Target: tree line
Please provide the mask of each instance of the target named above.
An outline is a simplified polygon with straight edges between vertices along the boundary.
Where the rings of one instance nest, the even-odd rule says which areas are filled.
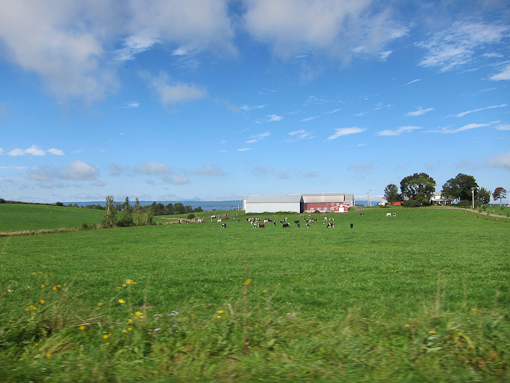
[[[196,209],[189,205],[185,206],[181,203],[176,203],[174,204],[170,203],[166,205],[159,203],[154,202],[150,205],[141,206],[139,202],[137,197],[133,206],[130,205],[133,213],[139,210],[146,212],[151,208],[154,216],[165,215],[173,215],[186,214],[198,212],[203,212],[203,210],[199,205]],[[111,200],[111,204],[118,213],[124,210],[126,202],[122,203]],[[88,204],[83,208],[102,210],[106,210],[107,206]],[[80,207],[77,203],[66,205],[69,207]],[[56,206],[63,206],[63,203],[57,202]],[[126,198],[129,204],[128,196]]]
[[[425,173],[416,173],[402,179],[400,183],[400,192],[396,184],[388,184],[384,190],[384,197],[390,203],[403,201],[403,206],[418,206],[427,205],[432,202],[432,197],[436,190],[436,182],[432,177]],[[490,202],[491,194],[489,190],[479,186],[473,176],[460,173],[455,177],[450,179],[442,186],[441,193],[441,197],[451,204],[455,202],[462,206],[471,206],[474,192],[475,206],[486,205]],[[507,191],[502,187],[498,187],[492,194],[494,201],[500,200],[500,205],[502,205],[502,201],[507,195]]]

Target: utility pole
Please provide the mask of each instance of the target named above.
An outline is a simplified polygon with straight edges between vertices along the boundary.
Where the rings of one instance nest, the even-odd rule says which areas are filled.
[[[472,192],[472,208],[474,211],[474,193],[476,188],[474,187],[471,188]]]
[[[368,204],[370,208],[371,206],[371,188],[368,192]]]

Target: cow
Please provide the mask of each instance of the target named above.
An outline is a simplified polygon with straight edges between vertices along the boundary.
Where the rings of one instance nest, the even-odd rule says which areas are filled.
[[[222,230],[223,229],[226,228],[226,223],[225,223],[221,225]]]
[[[351,230],[353,228],[353,224],[351,222],[350,226]]]
[[[212,219],[216,219],[216,215],[212,215],[211,218]]]
[[[391,213],[387,213],[386,216],[387,217],[391,217]]]
[[[297,228],[300,229],[300,225],[301,224],[297,223]],[[298,220],[298,222],[299,222],[299,221]]]
[[[396,217],[396,213],[393,213],[392,216],[395,217]]]
[[[260,228],[264,228],[265,226],[265,224],[261,223],[257,226]]]
[[[361,216],[364,216],[364,213],[360,213]]]
[[[204,220],[199,218],[198,220],[197,218],[197,222],[199,223],[203,223],[204,221]]]
[[[299,220],[295,220],[294,222],[295,224],[299,224],[300,221]]]
[[[308,230],[310,226],[308,222],[306,225],[306,226]]]
[[[222,219],[217,219],[217,223],[221,223],[222,221]]]
[[[284,228],[290,228],[290,224],[289,223],[285,223],[281,226]]]
[[[334,223],[328,223],[327,228],[334,228]]]

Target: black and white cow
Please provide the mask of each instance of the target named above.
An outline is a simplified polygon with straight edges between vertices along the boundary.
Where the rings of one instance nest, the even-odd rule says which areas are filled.
[[[221,225],[222,230],[223,229],[226,228],[226,223],[225,223]]]

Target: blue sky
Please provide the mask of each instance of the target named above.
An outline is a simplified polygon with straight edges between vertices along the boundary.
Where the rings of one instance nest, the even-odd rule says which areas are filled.
[[[436,190],[459,173],[474,175],[479,185],[491,191],[500,186],[510,189],[510,6],[507,0],[469,1],[261,0],[113,1],[21,0],[0,2],[0,198],[36,202],[104,200],[104,196],[145,200],[224,200],[244,198],[252,194],[294,194],[326,191],[354,193],[357,199],[365,199],[369,189],[375,202],[382,196],[385,186],[417,172],[426,172],[437,181]]]

